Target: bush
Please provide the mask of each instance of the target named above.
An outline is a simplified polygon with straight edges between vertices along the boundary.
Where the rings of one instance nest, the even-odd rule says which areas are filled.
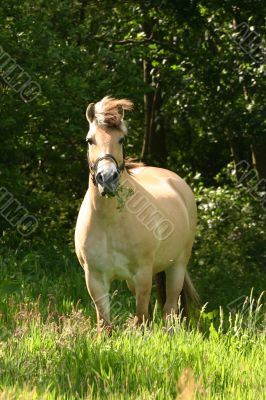
[[[204,302],[209,302],[212,308],[221,304],[225,306],[237,299],[249,294],[252,286],[258,295],[266,286],[265,265],[266,261],[265,244],[265,211],[261,200],[265,193],[251,191],[252,183],[247,187],[242,184],[238,184],[233,173],[226,175],[227,182],[225,184],[220,174],[217,178],[219,184],[224,183],[216,188],[212,187],[206,188],[201,184],[199,174],[196,178],[197,184],[193,184],[198,204],[198,228],[191,271]]]

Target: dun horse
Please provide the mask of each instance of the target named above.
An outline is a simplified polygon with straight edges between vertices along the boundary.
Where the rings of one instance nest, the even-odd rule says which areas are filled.
[[[186,270],[190,256],[195,234],[197,213],[194,195],[184,180],[170,170],[145,166],[141,164],[127,162],[124,158],[123,143],[127,134],[127,129],[123,118],[124,110],[131,110],[133,105],[129,100],[105,97],[100,101],[87,107],[86,116],[90,126],[87,136],[88,148],[88,160],[90,173],[89,186],[79,212],[75,233],[75,246],[78,259],[84,269],[87,288],[96,308],[98,325],[100,330],[104,327],[111,330],[109,292],[111,282],[115,279],[126,280],[128,286],[136,298],[136,312],[135,323],[139,324],[148,319],[150,298],[153,276],[157,277],[158,288],[165,318],[178,310],[178,299],[180,295],[185,314],[188,301],[197,302],[199,298]],[[124,203],[118,207],[118,198],[124,198]]]

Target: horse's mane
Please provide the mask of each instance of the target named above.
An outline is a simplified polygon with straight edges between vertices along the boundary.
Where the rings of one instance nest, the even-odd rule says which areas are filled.
[[[122,128],[124,112],[124,110],[130,110],[133,108],[133,104],[130,100],[126,99],[115,99],[109,96],[105,96],[104,98],[95,104],[94,109],[94,117],[98,125],[102,126],[106,126]]]
[[[125,161],[125,167],[128,173],[131,174],[133,169],[143,167],[145,166],[145,164],[141,162],[138,162],[131,158],[126,158]]]

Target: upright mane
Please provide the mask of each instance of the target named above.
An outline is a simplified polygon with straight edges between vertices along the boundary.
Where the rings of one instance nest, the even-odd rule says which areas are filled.
[[[95,104],[93,103],[89,104],[86,113],[87,118],[90,123],[96,122],[97,125],[105,127],[115,127],[122,130],[126,132],[126,128],[125,124],[123,120],[124,114],[124,110],[130,110],[133,108],[133,104],[130,100],[126,99],[116,99],[109,96],[105,96],[104,98]]]

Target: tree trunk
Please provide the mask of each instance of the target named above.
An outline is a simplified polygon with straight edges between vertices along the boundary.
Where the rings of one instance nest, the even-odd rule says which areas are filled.
[[[85,17],[85,12],[86,4],[87,6],[86,0],[80,0],[80,7],[79,22],[79,26],[84,23]],[[82,42],[82,37],[80,32],[78,33],[77,42],[77,46],[80,46]]]
[[[162,98],[160,85],[161,84],[157,83],[155,90],[144,95],[144,136],[142,149],[141,156],[141,160],[147,162],[151,162],[155,164],[155,165],[164,166],[166,165],[167,154],[166,147],[166,139],[164,125],[164,117],[161,112],[162,102]],[[144,61],[144,75],[145,83],[150,83],[149,81],[150,77],[147,77],[147,72],[150,66],[148,61]]]
[[[266,179],[266,143],[256,143],[251,146],[252,156],[252,162],[257,174],[258,180],[265,180],[264,185],[265,187]]]
[[[147,57],[143,62],[143,78],[147,91],[144,95],[144,136],[141,154],[141,159],[147,163],[151,162],[161,166],[166,165],[166,144],[164,128],[164,118],[161,112],[162,102],[162,97],[159,78],[155,78],[159,81],[154,82],[151,71],[152,71],[152,60]],[[144,15],[145,15],[143,23],[143,29],[147,38],[154,34],[153,30],[154,24],[154,20],[149,15],[149,7],[141,2],[141,7]]]
[[[148,92],[144,94],[144,135],[141,156],[141,160],[143,160],[148,161],[151,151],[150,152],[151,146],[151,129],[150,131],[151,123],[152,106],[153,100],[153,94],[152,92]],[[151,64],[150,60],[143,60],[143,76],[145,84],[151,86]]]
[[[166,142],[165,125],[165,120],[163,115],[161,111],[162,105],[162,96],[160,84],[158,83],[155,91],[153,97],[152,110],[151,114],[150,129],[150,152],[152,161],[153,161],[160,166],[165,167],[167,158]]]
[[[246,160],[247,157],[246,157],[244,149],[243,144],[240,139],[239,139],[235,137],[230,133],[228,129],[226,129],[225,132],[226,136],[228,140],[231,152],[235,167],[237,180],[239,181],[242,179],[243,175],[243,165],[247,166],[248,164],[249,166],[250,156],[249,158],[248,156],[249,160]]]

